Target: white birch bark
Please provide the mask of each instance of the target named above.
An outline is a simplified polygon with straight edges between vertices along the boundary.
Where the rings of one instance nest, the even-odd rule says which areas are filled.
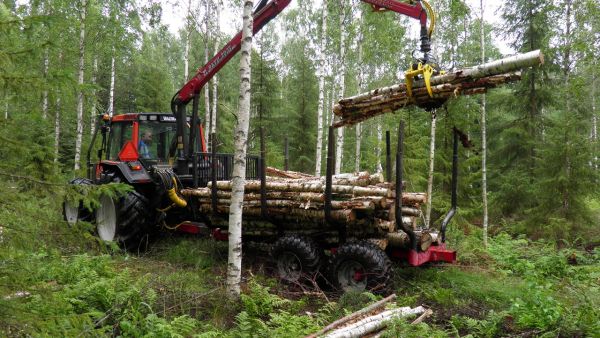
[[[191,35],[193,27],[192,26],[192,21],[191,16],[193,15],[192,12],[191,0],[188,0],[187,22],[187,26],[186,37],[184,52],[184,68],[183,85],[188,81],[189,73],[189,61],[190,43]]]
[[[592,129],[591,138],[594,150],[598,149],[598,131],[597,133],[598,118],[596,108],[597,108],[596,103],[596,77],[594,74],[592,81]],[[593,161],[593,168],[598,171],[598,153],[599,152],[595,151]],[[595,60],[593,64],[596,64]]]
[[[55,134],[54,143],[54,163],[58,163],[59,154],[60,140],[61,130],[60,111],[62,107],[61,108],[61,103],[60,92],[57,92],[56,104],[55,121],[55,126],[54,130]]]
[[[572,18],[571,14],[572,6],[572,0],[568,0],[564,5],[566,7],[565,20],[565,25],[563,57],[564,84],[568,86],[570,81],[571,51],[571,30]],[[569,148],[570,150],[570,140],[566,139],[565,142],[565,175],[569,181],[571,174],[571,164]],[[570,206],[570,190],[567,185],[562,192],[563,213],[566,215]],[[571,114],[571,107],[570,94],[565,97],[566,114]]]
[[[434,110],[431,114],[431,135],[430,144],[429,165],[429,169],[427,189],[427,196],[425,222],[425,227],[428,228],[430,227],[430,223],[432,204],[432,193],[433,183],[434,165],[435,151],[436,129],[436,124],[437,120],[436,111]]]
[[[229,294],[232,298],[239,298],[240,290],[242,255],[242,215],[246,170],[246,158],[249,123],[251,91],[251,59],[253,18],[252,16],[253,0],[245,0],[243,10],[242,41],[240,63],[240,74],[241,80],[240,87],[239,108],[235,130],[234,141],[235,146],[234,157],[234,165],[232,179],[232,192],[229,217],[229,240],[227,286]]]
[[[338,95],[339,99],[343,98],[345,91],[346,59],[346,41],[348,33],[348,23],[351,15],[351,11],[348,11],[348,4],[346,0],[343,0],[340,10],[341,27],[340,50],[339,90]],[[340,127],[337,131],[336,146],[336,153],[335,174],[340,174],[342,167],[344,144],[344,128]]]
[[[86,28],[85,23],[87,12],[87,0],[81,0],[81,12],[80,19],[81,23],[79,41],[79,58],[78,81],[77,115],[76,140],[75,147],[74,170],[79,170],[80,168],[81,151],[83,139],[84,119],[83,121],[84,99],[83,86],[84,82],[85,66],[85,44]]]
[[[49,69],[49,52],[48,48],[45,48],[44,53],[44,63],[43,74],[45,82],[45,87],[42,94],[42,115],[43,119],[46,119],[48,115],[48,101],[49,103],[47,84],[48,86],[47,80]]]
[[[361,151],[362,126],[362,123],[358,123],[355,127],[355,136],[356,140],[355,149],[355,172],[360,172]]]
[[[326,3],[324,3],[322,10],[322,31],[320,43],[318,65],[319,63],[319,98],[317,116],[317,140],[316,149],[315,172],[315,176],[321,176],[323,139],[323,117],[325,102],[325,64],[327,21],[327,16],[328,16]]]
[[[487,125],[486,96],[485,92],[482,96],[481,119],[482,155],[482,197],[483,219],[483,244],[484,248],[487,248],[488,242],[488,212],[487,189]],[[481,24],[480,31],[481,37],[480,41],[481,45],[481,60],[482,64],[485,63],[485,42],[484,19],[484,11],[483,0],[480,0],[481,20]]]
[[[217,127],[218,103],[218,86],[219,82],[218,78],[218,74],[215,74],[212,80],[213,82],[213,95],[210,126],[210,133],[216,133]],[[220,48],[219,40],[220,28],[219,20],[220,16],[220,5],[219,0],[216,0],[214,3],[215,16],[214,20],[215,24],[214,35],[215,42],[214,51],[214,55],[216,55]]]
[[[359,22],[358,45],[358,58],[359,72],[358,87],[359,93],[362,92],[364,84],[364,68],[362,67],[363,47],[363,40],[361,28],[363,19],[362,11]],[[355,128],[355,141],[356,139],[355,148],[355,172],[360,172],[361,151],[362,131],[362,124],[358,123]]]
[[[407,317],[408,316],[420,314],[425,312],[425,308],[420,306],[413,309],[409,307],[405,307],[389,310],[367,317],[348,326],[334,331],[324,336],[327,338],[347,338],[362,337],[385,327],[387,322],[395,318]]]
[[[204,48],[204,52],[205,64],[208,64],[209,60],[209,45],[211,33],[211,22],[215,19],[211,17],[210,13],[211,9],[211,0],[205,0],[205,25]],[[205,113],[205,126],[211,122],[212,122],[211,116],[210,93],[210,85],[207,83],[204,87]],[[208,145],[208,135],[205,132],[206,141]]]
[[[109,94],[109,99],[107,113],[108,113],[110,117],[112,117],[114,113],[114,107],[115,85],[115,78],[116,74],[115,63],[115,49],[113,46],[113,54],[111,60],[111,76]]]
[[[383,134],[382,121],[382,117],[378,117],[377,120],[377,145],[375,150],[376,152],[376,171],[377,173],[381,173],[383,172],[382,161],[382,152]]]
[[[90,111],[90,134],[93,135],[95,131],[97,121],[96,118],[97,101],[96,92],[95,85],[96,87],[98,68],[98,57],[94,55],[91,83],[93,87],[92,92],[92,103]]]
[[[54,141],[54,163],[58,163],[59,155],[60,140],[61,132],[61,122],[60,118],[61,114],[61,92],[59,88],[56,92],[55,116]],[[58,63],[59,67],[62,66],[63,56],[62,52],[59,52],[58,59]]]

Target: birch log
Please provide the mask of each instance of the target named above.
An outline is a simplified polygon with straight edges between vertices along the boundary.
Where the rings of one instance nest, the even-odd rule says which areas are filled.
[[[368,118],[414,104],[421,105],[438,101],[444,101],[454,95],[470,95],[484,93],[488,88],[492,88],[501,84],[519,80],[521,75],[513,72],[524,68],[536,66],[543,63],[543,54],[538,50],[531,52],[517,55],[483,64],[475,67],[463,69],[445,74],[432,77],[431,82],[434,95],[432,99],[427,93],[423,80],[416,80],[413,85],[413,99],[407,96],[405,83],[377,89],[351,97],[342,99],[334,106],[334,112],[342,119],[335,123],[333,127],[340,127],[355,124]]]
[[[361,337],[369,333],[376,331],[385,327],[388,320],[420,314],[425,312],[425,307],[420,306],[413,309],[406,307],[390,310],[365,318],[351,325],[335,331],[324,337],[329,338],[348,338]]]
[[[349,315],[337,320],[316,333],[307,336],[304,338],[315,338],[352,320],[356,318],[378,309],[383,306],[387,303],[396,299],[398,295],[393,294],[379,301],[353,313]]]

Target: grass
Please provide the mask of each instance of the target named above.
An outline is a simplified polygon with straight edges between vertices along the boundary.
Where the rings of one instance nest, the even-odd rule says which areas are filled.
[[[3,244],[0,248],[0,336],[119,336],[126,337],[153,336],[244,337],[248,336],[291,337],[307,334],[378,298],[369,294],[350,294],[328,299],[299,293],[275,280],[263,253],[245,247],[244,295],[240,302],[228,302],[225,291],[227,244],[182,236],[164,236],[144,254],[134,255],[102,245],[89,235],[85,226],[67,229],[50,197],[9,201],[0,205],[0,224],[5,225]],[[593,337],[600,329],[600,248],[557,248],[553,243],[516,238],[503,234],[491,238],[488,250],[482,250],[477,230],[468,235],[454,228],[448,236],[459,251],[459,262],[454,265],[434,265],[418,268],[396,265],[394,280],[400,306],[427,305],[435,314],[422,324],[412,325],[406,320],[393,321],[384,336],[391,337],[438,337],[470,335],[474,337],[514,336]]]

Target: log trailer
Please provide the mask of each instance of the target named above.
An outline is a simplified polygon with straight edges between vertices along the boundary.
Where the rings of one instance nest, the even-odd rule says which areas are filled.
[[[390,259],[405,259],[411,267],[437,261],[454,262],[457,253],[445,247],[446,228],[456,210],[457,162],[457,138],[455,134],[452,187],[452,206],[437,231],[415,227],[420,202],[413,199],[408,208],[403,208],[404,199],[411,196],[403,194],[402,170],[403,166],[403,127],[401,123],[398,133],[398,151],[396,155],[396,181],[391,183],[392,169],[389,132],[387,136],[387,182],[356,179],[333,176],[334,158],[333,126],[329,128],[329,144],[327,158],[327,174],[325,178],[300,177],[297,181],[267,182],[264,140],[261,140],[261,156],[248,156],[246,176],[256,189],[248,189],[248,205],[244,205],[243,237],[271,245],[279,277],[296,282],[303,276],[325,271],[331,284],[341,290],[361,289],[384,290],[390,283],[392,264]],[[133,190],[120,198],[100,197],[100,206],[93,211],[86,210],[81,203],[64,202],[64,217],[70,225],[83,220],[95,222],[98,237],[103,240],[117,242],[130,250],[139,247],[140,239],[162,227],[187,233],[209,235],[218,240],[227,240],[226,221],[229,210],[220,203],[227,200],[227,184],[233,169],[233,154],[218,154],[214,145],[209,153],[198,111],[200,89],[240,50],[242,35],[241,31],[184,85],[174,96],[171,103],[172,113],[145,113],[101,116],[87,154],[88,177],[75,179],[70,183],[77,186],[122,183],[132,186]],[[432,27],[428,27],[428,17],[434,25],[433,12],[427,1],[418,1],[408,4],[393,0],[362,0],[378,11],[389,10],[418,19],[421,25],[420,56],[407,72],[407,87],[415,77],[426,81],[439,70],[429,52]],[[284,9],[292,0],[261,0],[255,9],[253,31],[257,32]],[[304,192],[281,190],[280,186],[291,187],[294,183],[308,188]],[[192,101],[192,116],[186,114],[186,107]],[[92,149],[97,149],[97,162],[92,162]],[[375,196],[365,196],[365,191],[375,192]],[[280,204],[285,204],[284,209],[273,209]],[[345,210],[339,210],[340,206],[351,206]],[[215,138],[214,134],[209,137],[213,145]],[[100,145],[93,146],[99,137]]]

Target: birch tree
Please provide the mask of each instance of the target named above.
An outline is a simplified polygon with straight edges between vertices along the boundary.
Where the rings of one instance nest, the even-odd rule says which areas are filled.
[[[55,116],[54,127],[54,163],[58,163],[59,155],[60,144],[61,130],[61,112],[62,106],[61,101],[62,95],[62,91],[59,85],[56,90]],[[63,53],[59,52],[57,65],[61,68],[63,61]]]
[[[597,79],[595,73],[592,78],[592,90],[591,94],[592,106],[591,104],[592,112],[592,122],[591,139],[593,150],[597,150],[598,138],[598,126],[597,128],[598,123],[598,119],[596,101],[596,83]],[[593,161],[592,165],[595,170],[598,170],[598,152],[594,151]],[[594,59],[594,65],[597,63]]]
[[[246,157],[249,125],[251,89],[251,65],[253,16],[252,16],[253,0],[245,0],[243,9],[242,41],[240,63],[240,82],[239,107],[234,138],[235,145],[233,174],[232,175],[232,192],[229,219],[229,240],[227,286],[229,294],[232,298],[238,298],[240,294],[241,268],[242,258],[242,209],[243,205],[246,170]]]
[[[92,93],[91,91],[92,96],[90,112],[90,134],[93,135],[95,131],[96,123],[96,112],[97,106],[96,87],[97,83],[98,63],[98,57],[94,55],[92,74],[91,81],[92,89]]]
[[[341,29],[340,36],[340,47],[339,52],[340,62],[339,78],[338,82],[339,86],[338,91],[338,98],[340,99],[344,97],[345,87],[346,65],[346,42],[348,35],[348,29],[350,18],[352,14],[351,10],[348,10],[349,5],[347,0],[342,0],[340,11],[340,25]],[[336,144],[336,153],[335,174],[339,174],[342,168],[344,141],[344,128],[340,127],[337,131]]]
[[[83,118],[84,93],[83,92],[85,65],[85,56],[86,18],[88,6],[88,0],[81,0],[80,21],[79,52],[78,86],[77,111],[77,125],[76,136],[74,168],[76,170],[80,170],[80,162],[83,134],[84,123]]]
[[[485,92],[482,96],[481,117],[481,132],[482,152],[481,156],[482,160],[482,191],[483,225],[483,244],[487,249],[488,239],[488,214],[487,191],[487,144],[486,105],[487,105]],[[481,38],[480,36],[481,54],[481,64],[485,63],[485,40],[484,17],[484,11],[483,0],[480,0],[480,30]]]
[[[205,17],[204,52],[204,63],[207,65],[210,59],[209,52],[209,48],[211,33],[212,26],[211,22],[215,19],[211,17],[211,0],[205,0]],[[205,121],[210,123],[212,122],[211,114],[210,95],[210,85],[207,83],[204,87],[205,113]],[[205,136],[208,137],[208,135]]]
[[[317,116],[317,139],[316,148],[315,171],[315,176],[321,176],[323,139],[323,116],[325,104],[325,74],[326,70],[325,59],[327,35],[327,18],[328,14],[327,9],[327,5],[324,1],[322,11],[322,28],[319,52],[319,61],[318,59],[319,67],[319,98]]]
[[[218,85],[219,83],[218,74],[215,74],[212,80],[213,88],[213,96],[211,113],[210,128],[210,133],[216,133],[217,128],[218,102]],[[215,42],[214,49],[214,54],[215,56],[221,47],[219,43],[220,25],[219,23],[221,8],[220,0],[215,0],[214,3],[215,25],[213,33]]]
[[[359,69],[358,88],[358,93],[361,93],[364,89],[364,69],[362,65],[363,53],[363,38],[362,29],[363,15],[361,11],[358,28],[359,31],[357,39],[358,49],[358,65]],[[360,172],[361,152],[362,130],[362,123],[358,123],[355,128],[355,137],[356,141],[355,148],[355,172]]]
[[[184,66],[183,85],[188,81],[189,73],[189,56],[191,41],[191,34],[193,29],[192,10],[192,4],[191,0],[188,0],[188,6],[186,20],[187,24],[186,31],[186,35],[184,51]]]
[[[383,172],[382,161],[382,153],[383,133],[382,122],[382,118],[381,116],[376,118],[377,119],[376,123],[377,127],[377,145],[375,150],[376,152],[376,172],[379,173]]]
[[[114,113],[115,88],[115,79],[116,75],[115,60],[115,48],[112,49],[111,64],[110,84],[109,91],[109,97],[107,111],[107,112],[111,118],[112,117]]]
[[[425,217],[425,227],[428,228],[430,227],[431,216],[432,202],[433,182],[434,170],[435,148],[436,134],[436,125],[437,119],[436,112],[434,109],[431,113],[431,131],[430,142],[429,165],[429,170],[427,188],[426,214]]]
[[[42,93],[42,115],[43,119],[46,119],[48,114],[49,99],[48,94],[49,94],[48,89],[49,88],[45,87]],[[44,50],[43,72],[43,76],[46,83],[47,83],[48,79],[49,65],[49,50],[47,46]]]

